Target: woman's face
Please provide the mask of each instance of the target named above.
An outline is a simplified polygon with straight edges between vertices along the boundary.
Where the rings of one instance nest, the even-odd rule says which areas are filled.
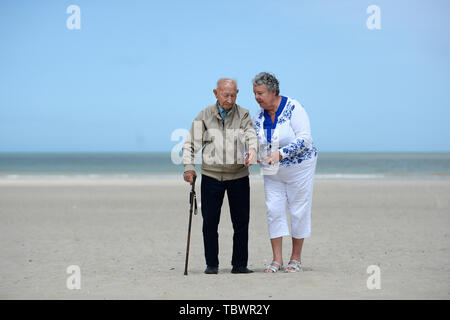
[[[255,86],[254,85],[253,90],[255,97],[255,99],[257,102],[261,107],[262,108],[266,110],[271,110],[276,100],[276,96],[275,91],[269,92],[266,86],[264,85],[258,85],[260,86]]]

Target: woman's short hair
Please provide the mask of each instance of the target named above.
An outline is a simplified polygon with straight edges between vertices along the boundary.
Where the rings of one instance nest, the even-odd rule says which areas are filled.
[[[276,77],[272,74],[266,72],[262,72],[258,74],[257,74],[252,81],[253,85],[254,86],[265,85],[267,88],[269,92],[275,91],[275,92],[278,97],[279,93],[279,82]]]

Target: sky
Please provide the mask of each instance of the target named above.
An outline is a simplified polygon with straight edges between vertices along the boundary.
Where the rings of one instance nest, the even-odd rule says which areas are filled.
[[[253,96],[251,80],[258,72],[272,72],[280,80],[280,93],[301,102],[309,115],[313,139],[320,152],[450,152],[450,40],[450,1],[319,0],[315,1],[274,0],[224,1],[121,1],[91,0],[26,1],[2,0],[0,4],[0,152],[168,152],[181,142],[180,138],[171,139],[173,133],[189,129],[192,121],[201,110],[216,101],[213,92],[218,78],[227,77],[237,79],[239,88],[237,103],[254,115],[259,107]],[[366,10],[371,4],[379,7],[379,17]],[[68,9],[72,4],[79,8],[79,29],[76,24],[77,12]],[[379,29],[369,29],[367,21],[379,23]]]

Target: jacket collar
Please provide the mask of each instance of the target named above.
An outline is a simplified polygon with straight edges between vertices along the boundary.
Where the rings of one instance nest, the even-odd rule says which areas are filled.
[[[219,112],[219,110],[218,105],[219,107],[219,103],[220,102],[216,101],[216,108],[214,108],[214,113],[217,118],[221,120],[222,120],[222,118]],[[231,109],[230,108],[227,114],[227,116],[232,115],[237,108],[237,104],[234,104]]]

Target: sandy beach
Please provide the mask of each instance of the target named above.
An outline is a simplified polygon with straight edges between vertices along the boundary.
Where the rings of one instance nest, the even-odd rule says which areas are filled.
[[[225,198],[219,230],[220,270],[218,275],[205,275],[200,212],[193,220],[188,277],[183,275],[187,232],[189,186],[180,179],[52,180],[1,180],[0,186],[0,299],[450,299],[450,179],[315,179],[312,215],[312,237],[305,240],[302,258],[305,271],[300,273],[263,274],[263,269],[271,260],[271,250],[268,237],[262,179],[251,179],[251,210],[249,252],[249,267],[256,272],[248,275],[231,275],[232,228],[227,202]],[[67,268],[72,265],[80,266],[81,289],[67,289]],[[381,288],[369,290],[367,267],[377,265],[380,271]],[[290,252],[290,239],[285,237],[283,257],[287,263]],[[200,199],[200,183],[196,190]]]

